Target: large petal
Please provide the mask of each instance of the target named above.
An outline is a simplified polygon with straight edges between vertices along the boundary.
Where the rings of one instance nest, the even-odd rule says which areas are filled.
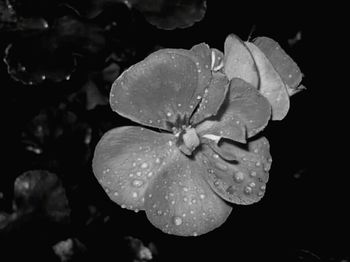
[[[218,72],[214,72],[211,82],[207,89],[205,91],[202,99],[197,109],[194,114],[191,118],[190,123],[193,125],[195,125],[207,118],[212,117],[210,116],[215,116],[223,103],[225,99],[229,86],[229,82],[226,76],[222,73]]]
[[[205,89],[210,82],[211,76],[211,71],[209,66],[203,62],[203,57],[198,57],[195,52],[187,50],[177,49],[163,49],[149,55],[147,58],[126,70],[114,83],[111,90],[110,98],[110,102],[112,109],[121,115],[142,124],[167,130],[171,129],[168,122],[175,123],[178,118],[182,119],[190,116],[202,97]]]
[[[228,140],[221,141],[218,148],[219,149],[216,153],[208,146],[204,144],[201,154],[198,154],[198,158],[202,160],[203,164],[207,167],[207,172],[202,173],[214,191],[224,199],[236,204],[251,204],[260,200],[264,194],[269,175],[268,172],[270,168],[272,160],[269,151],[269,145],[267,140],[263,137],[256,140],[250,141],[246,146],[238,145]],[[227,161],[221,156],[231,154],[236,159],[233,161]]]
[[[252,43],[248,42],[246,44],[252,53],[258,68],[260,76],[260,85],[259,89],[262,94],[268,99],[272,107],[272,120],[281,120],[285,117],[289,110],[290,105],[289,96],[285,85],[280,76],[274,68],[269,60],[259,48]]]
[[[147,216],[153,225],[166,233],[183,236],[194,236],[206,233],[216,228],[225,222],[232,209],[228,204],[215,194],[203,178],[202,175],[206,171],[201,164],[184,156],[179,154],[177,158],[166,168],[164,169],[162,174],[157,177],[154,183],[147,191],[145,203],[145,208]]]
[[[200,124],[196,129],[199,135],[203,136],[208,135],[214,135],[220,137],[226,138],[243,143],[247,140],[245,139],[253,136],[264,128],[267,124],[270,118],[271,112],[271,106],[265,97],[261,95],[257,89],[243,80],[238,78],[235,78],[231,80],[228,97],[219,112],[217,116]]]
[[[160,171],[177,151],[172,135],[159,133],[140,127],[135,127],[128,126],[109,130],[101,139],[96,147],[93,160],[93,171],[99,182],[112,200],[123,207],[135,210],[139,210],[143,209],[144,201],[144,195],[147,188]]]
[[[236,36],[232,34],[226,38],[224,45],[224,55],[225,53],[224,62],[224,71],[230,81],[233,78],[242,78],[242,79],[256,87],[258,87],[259,81],[259,76],[256,65],[253,58],[252,54],[243,41]]]
[[[292,95],[303,89],[303,87],[299,85],[302,79],[302,74],[300,69],[290,56],[285,52],[277,42],[270,38],[266,37],[258,37],[253,40],[253,42],[265,55],[269,60],[274,68],[278,73],[285,84],[287,88],[289,95]]]

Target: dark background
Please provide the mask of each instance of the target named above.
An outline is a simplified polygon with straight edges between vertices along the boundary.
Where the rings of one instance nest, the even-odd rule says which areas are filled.
[[[141,240],[145,245],[151,243],[155,246],[154,256],[156,261],[200,261],[205,259],[219,261],[349,261],[347,208],[348,204],[344,183],[330,155],[337,154],[328,150],[328,145],[335,142],[326,135],[330,119],[325,121],[318,108],[324,106],[320,93],[321,78],[315,68],[315,63],[321,62],[315,58],[314,32],[308,29],[313,12],[303,10],[295,3],[283,3],[284,6],[225,3],[230,1],[208,1],[205,18],[186,29],[162,30],[148,23],[141,12],[124,9],[120,6],[105,9],[97,18],[78,18],[87,23],[91,23],[102,29],[102,33],[91,33],[86,41],[84,37],[71,39],[58,30],[57,37],[42,38],[42,34],[24,32],[23,30],[5,30],[0,33],[0,57],[4,57],[5,48],[10,44],[18,47],[11,60],[30,59],[34,75],[40,72],[53,72],[50,79],[29,85],[13,79],[8,72],[5,62],[0,62],[0,87],[2,91],[2,130],[3,134],[2,153],[2,171],[0,177],[0,211],[8,215],[15,211],[12,204],[14,199],[13,184],[16,178],[27,170],[44,169],[57,174],[65,189],[70,209],[69,222],[57,223],[42,217],[24,219],[6,226],[1,234],[0,261],[6,261],[5,254],[14,261],[22,257],[36,261],[60,261],[52,252],[52,245],[68,238],[77,239],[82,245],[73,261],[100,260],[130,261],[135,260],[124,237],[131,236]],[[164,234],[149,223],[143,212],[136,213],[124,210],[110,201],[93,176],[91,169],[91,159],[94,147],[103,133],[113,127],[128,125],[129,121],[112,112],[103,98],[108,96],[111,80],[117,77],[118,72],[111,76],[104,70],[111,64],[107,58],[114,52],[113,63],[120,72],[160,47],[188,48],[202,41],[222,51],[225,37],[233,32],[245,41],[250,37],[267,36],[276,40],[297,63],[304,74],[303,84],[308,88],[291,98],[291,108],[286,118],[280,122],[271,122],[264,132],[270,142],[273,161],[267,192],[262,201],[250,206],[236,206],[227,221],[218,229],[197,238],[185,238]],[[55,45],[56,41],[63,47],[58,56],[62,58],[62,67],[66,69],[71,57],[78,52],[76,68],[68,80],[61,80],[60,71],[49,68],[45,71],[45,63],[37,62],[30,54],[41,54],[41,45]],[[23,16],[45,17],[52,25],[57,17],[70,13],[63,7],[54,11],[40,1],[33,1],[43,10],[32,9]],[[116,28],[106,29],[114,20]],[[64,35],[68,40],[56,40]],[[298,34],[302,38],[293,42]]]

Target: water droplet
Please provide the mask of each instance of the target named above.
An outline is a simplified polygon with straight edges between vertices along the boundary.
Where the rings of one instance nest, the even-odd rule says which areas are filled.
[[[132,173],[130,173],[129,176],[131,178],[135,175]]]
[[[199,94],[197,97],[198,100],[202,98],[201,97]]]
[[[45,80],[46,78],[45,74],[44,76],[43,74],[41,77],[42,80]]]
[[[183,190],[184,192],[188,192],[189,189],[186,187],[184,187]]]
[[[137,192],[133,192],[132,195],[133,198],[137,198],[138,196]]]
[[[200,199],[204,199],[205,197],[205,195],[204,194],[200,194]]]
[[[257,185],[253,182],[252,181],[249,185],[249,187],[253,187],[252,188],[256,186]]]
[[[188,200],[187,196],[186,198],[185,196],[183,199],[184,202],[187,202]]]
[[[218,159],[219,157],[219,155],[217,154],[213,154],[213,158]]]
[[[132,181],[132,185],[135,187],[140,187],[145,183],[141,180],[136,179]]]
[[[251,177],[256,177],[257,173],[254,171],[253,170],[250,174]]]
[[[215,165],[216,167],[223,171],[226,171],[228,169],[227,165],[224,164],[220,162],[216,162]]]
[[[155,162],[158,163],[160,163],[160,159],[158,158],[156,158]]]
[[[160,210],[158,210],[157,213],[157,215],[162,215],[162,211]]]
[[[179,103],[178,106],[179,107],[183,106]]]
[[[172,113],[170,112],[168,112],[166,113],[167,117],[171,117],[172,115]]]
[[[264,191],[266,190],[266,185],[263,185],[259,188]]]
[[[137,213],[139,212],[139,209],[135,209],[134,212]]]
[[[244,190],[244,193],[248,195],[252,192],[252,188],[248,186],[246,186]]]
[[[146,163],[142,163],[141,168],[147,168],[148,166],[148,164]]]
[[[198,233],[197,232],[193,232],[193,236],[198,236]]]
[[[147,175],[147,177],[151,177],[153,174],[153,172],[149,172]]]
[[[176,216],[173,218],[174,225],[175,224],[177,226],[181,225],[182,223],[182,219],[180,217]]]
[[[234,175],[234,179],[237,183],[241,183],[244,179],[245,176],[244,173],[243,173],[239,171],[240,172],[235,173]]]
[[[101,173],[105,174],[109,172],[111,170],[108,168],[102,171],[104,172]]]
[[[258,167],[262,164],[261,163],[260,161],[257,161],[255,165]]]
[[[194,215],[192,214],[194,214],[194,210],[190,210],[190,214]]]
[[[114,192],[114,196],[118,196],[120,194],[118,192]]]
[[[191,203],[194,204],[198,201],[196,199],[192,199]]]
[[[123,204],[122,203],[121,208],[126,208],[126,206],[127,205]]]
[[[172,200],[171,203],[173,206],[175,204],[175,200]]]

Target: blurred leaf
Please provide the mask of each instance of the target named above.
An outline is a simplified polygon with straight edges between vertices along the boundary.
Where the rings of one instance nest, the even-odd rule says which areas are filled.
[[[205,14],[206,10],[206,1],[204,0],[138,0],[129,0],[124,1],[141,12],[145,17],[148,22],[157,27],[161,29],[171,30],[177,28],[184,28],[192,26],[196,22],[202,20]]]
[[[44,170],[31,170],[33,171],[28,171],[16,178],[14,185],[14,211],[20,214],[26,214],[30,213],[41,216],[46,216],[55,222],[62,222],[68,220],[70,215],[70,210],[65,192],[65,191],[59,178],[54,174]]]
[[[52,248],[54,252],[60,259],[60,261],[64,262],[69,261],[74,261],[77,259],[82,258],[78,256],[80,256],[84,253],[86,252],[86,248],[84,244],[81,243],[78,239],[74,238],[68,238],[68,239],[57,242]]]
[[[8,72],[12,78],[25,84],[38,84],[46,80],[50,80],[56,82],[69,79],[76,66],[75,52],[82,55],[98,55],[104,48],[106,43],[103,30],[95,24],[81,21],[74,17],[70,16],[64,16],[57,19],[51,28],[39,36],[33,37],[26,37],[9,45],[6,49],[4,61],[7,65]]]
[[[48,29],[48,24],[45,19],[38,17],[27,17],[25,18],[17,15],[17,13],[9,1],[10,0],[0,0],[0,31],[25,31],[26,33],[30,33],[27,31],[32,31],[32,33],[36,31],[42,31]]]
[[[101,105],[107,105],[109,101],[108,97],[103,95],[99,90],[96,84],[92,80],[88,80],[88,82],[84,85],[83,89],[86,94],[86,108],[87,110],[91,110],[95,108],[96,106]]]

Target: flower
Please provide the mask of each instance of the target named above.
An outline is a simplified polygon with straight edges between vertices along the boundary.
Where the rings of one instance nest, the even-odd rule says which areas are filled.
[[[265,54],[253,43],[245,43],[235,36],[230,34],[225,41],[225,55],[203,43],[195,46],[189,50],[179,49],[163,49],[153,53],[121,74],[113,84],[110,94],[110,105],[115,112],[141,125],[118,127],[107,132],[101,139],[96,147],[93,160],[93,172],[110,198],[122,207],[135,211],[144,210],[151,223],[166,233],[183,236],[194,236],[206,233],[220,226],[227,218],[232,210],[232,204],[251,204],[260,200],[265,192],[272,160],[267,139],[257,134],[264,129],[270,119],[280,119],[287,112],[283,105],[287,100],[277,100],[282,89],[288,94],[279,74]]]

